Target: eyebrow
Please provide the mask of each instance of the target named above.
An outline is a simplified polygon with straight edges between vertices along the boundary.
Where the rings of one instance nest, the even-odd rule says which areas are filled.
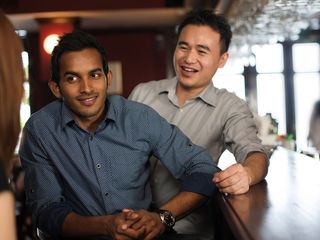
[[[196,45],[197,49],[201,49],[211,52],[211,49],[207,46],[205,45],[200,44]],[[178,44],[178,46],[185,45],[189,46],[189,44],[187,42],[183,41],[179,41]]]
[[[70,75],[74,75],[78,76],[79,75],[75,72],[71,71],[66,71],[63,75],[63,76]]]
[[[179,47],[181,45],[189,45],[187,42],[183,41],[179,41],[178,43]]]
[[[197,44],[197,48],[205,50],[211,52],[211,50],[208,46],[199,44],[198,46]]]
[[[64,74],[64,76],[68,75],[71,74],[69,75],[74,75],[78,76],[80,75],[76,72],[70,71],[66,71]],[[89,71],[89,73],[92,73],[100,71],[100,72],[104,71],[100,68],[96,68],[94,69]]]
[[[103,72],[103,69],[99,68],[95,68],[97,69],[94,69],[88,72],[90,73],[99,72]]]

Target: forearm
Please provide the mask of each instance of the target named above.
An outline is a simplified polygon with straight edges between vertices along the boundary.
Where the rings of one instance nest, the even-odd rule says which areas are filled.
[[[250,185],[253,185],[258,183],[262,180],[264,179],[267,174],[268,170],[268,159],[265,153],[259,152],[255,152],[248,154],[248,155],[243,165],[246,169],[248,173],[250,180]]]
[[[187,215],[202,204],[208,199],[206,196],[197,193],[189,192],[181,192],[161,207],[161,209],[169,210],[177,220],[182,218]]]
[[[108,216],[83,216],[73,213],[69,213],[71,214],[68,214],[63,223],[62,228],[62,235],[65,237],[75,237],[79,236],[84,237],[84,236],[111,235],[110,232],[111,224],[113,216],[112,215]]]
[[[212,196],[217,190],[216,186],[212,183],[212,175],[205,173],[192,173],[194,174],[185,175],[181,177],[181,189],[179,193],[173,198],[160,208],[165,209],[170,211],[176,219],[180,219],[188,214],[198,207],[208,199],[208,197]]]

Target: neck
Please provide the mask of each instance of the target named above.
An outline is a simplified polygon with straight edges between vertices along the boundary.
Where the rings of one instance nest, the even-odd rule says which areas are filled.
[[[77,123],[80,127],[88,132],[92,132],[96,131],[96,130],[101,122],[102,122],[106,113],[106,110],[104,109],[103,113],[98,116],[100,117],[94,118],[89,118],[91,117],[85,118],[78,118],[76,121]]]
[[[180,107],[184,105],[186,101],[199,95],[205,88],[206,87],[196,88],[187,88],[183,86],[181,86],[178,82],[176,89],[176,95],[178,99],[178,103]]]
[[[94,132],[98,127],[101,121],[102,120],[98,120],[98,119],[94,121],[92,121],[89,119],[84,119],[86,120],[77,121],[77,122],[80,127],[88,132]]]

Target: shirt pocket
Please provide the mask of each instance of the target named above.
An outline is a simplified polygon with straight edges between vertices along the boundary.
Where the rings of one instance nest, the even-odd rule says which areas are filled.
[[[125,190],[138,189],[145,186],[146,183],[149,176],[149,167],[148,156],[142,152],[138,151],[133,151],[125,150],[111,156],[110,157],[111,166],[112,184],[114,187],[120,190]]]

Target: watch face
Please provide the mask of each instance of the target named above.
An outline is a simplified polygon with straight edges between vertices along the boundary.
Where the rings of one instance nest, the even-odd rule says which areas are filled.
[[[162,222],[168,227],[170,228],[174,226],[175,224],[175,219],[172,215],[170,211],[162,210],[160,213],[160,217]]]

